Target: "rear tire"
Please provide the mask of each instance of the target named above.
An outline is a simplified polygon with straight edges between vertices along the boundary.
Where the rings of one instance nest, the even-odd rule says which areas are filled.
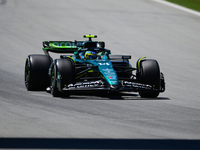
[[[74,82],[75,70],[73,63],[73,62],[67,59],[56,59],[53,64],[53,67],[51,73],[51,88],[52,86],[51,94],[55,97],[64,96],[68,97],[70,96],[70,92],[69,91],[63,92],[65,93],[61,92],[61,91],[64,86]],[[58,80],[60,80],[60,91],[58,85],[58,84]]]
[[[140,66],[139,79],[139,80],[141,83],[150,85],[155,89],[159,90],[160,88],[160,71],[158,63],[156,60],[144,59],[146,60],[142,60],[139,65]],[[143,92],[139,92],[139,95],[144,98],[156,98],[159,94],[159,92],[149,92],[141,91]]]
[[[51,64],[51,60],[49,56],[45,55],[29,55],[26,60],[25,65],[25,72],[24,77],[25,81],[25,85],[28,91],[29,90],[45,90],[49,85],[50,80],[48,74],[49,68]]]

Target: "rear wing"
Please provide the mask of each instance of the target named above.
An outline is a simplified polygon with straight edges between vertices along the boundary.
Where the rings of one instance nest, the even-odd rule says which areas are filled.
[[[88,46],[89,46],[90,41],[89,43],[86,41],[76,41],[76,39],[73,43],[73,41],[43,41],[43,49],[45,54],[48,55],[49,50],[50,52],[59,53],[73,53],[79,49],[80,48],[84,48]],[[95,47],[102,48],[106,47],[105,46],[105,42],[101,41],[94,41],[92,42],[97,44],[96,45]]]
[[[43,49],[45,54],[49,55],[48,52],[51,51],[49,52],[60,53],[73,53],[78,50],[78,47],[80,47],[76,45],[80,45],[81,46],[84,41],[73,41],[75,42],[71,41],[44,41],[43,44]]]

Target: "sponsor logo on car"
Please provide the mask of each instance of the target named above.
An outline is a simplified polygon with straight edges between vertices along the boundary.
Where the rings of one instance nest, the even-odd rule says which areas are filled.
[[[77,48],[77,47],[74,42],[67,41],[69,42],[63,41],[64,42],[60,41],[54,41],[56,42],[51,42],[50,45],[51,47],[60,48]],[[79,43],[77,42],[77,44],[81,44]]]
[[[106,62],[107,63],[99,63],[99,65],[110,65],[110,64]]]
[[[142,89],[152,89],[152,86],[150,85],[138,83],[125,81],[122,81],[122,86],[126,86],[131,87]]]
[[[110,79],[116,79],[116,77],[107,77]]]
[[[64,87],[63,91],[64,90],[69,89],[81,88],[92,87],[103,86],[104,84],[104,82],[100,80],[98,81],[85,82],[81,82],[74,84],[69,84],[68,86]]]

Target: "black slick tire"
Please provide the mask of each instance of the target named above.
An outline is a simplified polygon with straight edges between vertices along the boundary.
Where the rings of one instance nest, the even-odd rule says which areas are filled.
[[[62,92],[62,87],[63,89],[64,85],[67,85],[74,82],[74,78],[75,72],[73,62],[67,59],[56,59],[53,64],[51,72],[51,94],[55,97],[63,96],[68,97],[70,96],[70,92],[68,91]],[[58,84],[58,80],[60,80],[59,83],[61,84]],[[60,86],[60,90],[59,88],[58,86]]]
[[[140,67],[139,76],[139,80],[141,83],[150,85],[155,89],[159,90],[160,88],[160,71],[158,62],[156,60],[146,59],[144,60],[142,60],[139,65]],[[139,92],[139,95],[144,98],[156,98],[159,94],[159,92],[150,92],[143,91]]]
[[[25,65],[25,71],[24,75],[25,85],[28,91],[29,90],[44,90],[49,86],[50,80],[48,74],[49,68],[51,64],[51,60],[49,56],[45,55],[36,54],[34,55],[30,55],[26,58]]]

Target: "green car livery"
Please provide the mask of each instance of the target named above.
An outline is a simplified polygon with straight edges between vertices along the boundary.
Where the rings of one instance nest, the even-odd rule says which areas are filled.
[[[164,75],[160,71],[159,66],[157,61],[152,59],[147,59],[143,57],[138,60],[134,69],[129,62],[131,55],[111,55],[110,50],[105,48],[105,43],[102,41],[93,41],[92,38],[97,38],[97,35],[86,35],[82,36],[89,39],[85,41],[43,41],[43,50],[45,55],[37,54],[33,54],[28,56],[26,60],[25,67],[25,85],[28,90],[41,90],[45,89],[51,93],[54,97],[63,95],[63,93],[69,97],[72,91],[96,91],[119,92],[125,91],[126,92],[139,92],[141,97],[154,98],[158,96],[160,92],[164,92],[165,88]],[[50,56],[49,52],[56,53],[61,53],[60,58],[54,59]]]

